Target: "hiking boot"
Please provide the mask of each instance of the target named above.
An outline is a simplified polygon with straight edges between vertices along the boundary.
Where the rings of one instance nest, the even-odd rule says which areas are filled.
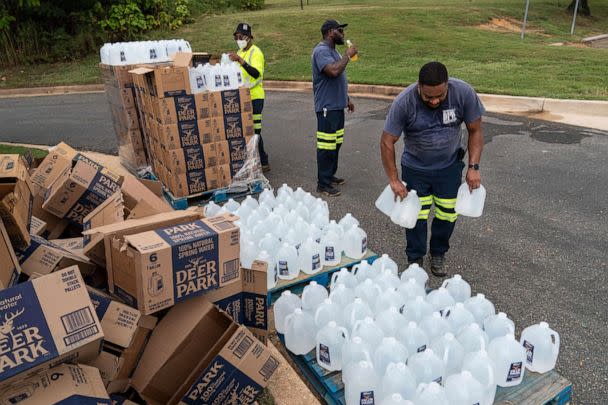
[[[332,185],[341,185],[345,183],[345,179],[336,177],[335,176],[331,178],[331,181]]]
[[[447,276],[447,273],[445,269],[444,261],[444,256],[431,256],[431,271],[434,276],[439,277],[443,277]]]
[[[413,263],[420,265],[418,266],[423,267],[423,259],[421,256],[420,258],[414,259],[412,259],[408,258],[408,265],[415,264]]]
[[[326,187],[328,186],[322,186],[318,185],[317,188],[317,192],[331,197],[336,197],[340,195],[341,195],[341,191],[336,188],[332,186]]]
[[[271,169],[270,165],[268,164],[264,165],[262,165],[262,172],[265,173],[270,171]]]

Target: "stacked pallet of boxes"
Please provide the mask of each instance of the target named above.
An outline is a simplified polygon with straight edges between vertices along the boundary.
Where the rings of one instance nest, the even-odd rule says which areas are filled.
[[[171,66],[142,66],[131,71],[135,85],[145,137],[150,148],[149,152],[152,167],[170,193],[176,197],[184,197],[228,186],[234,176],[245,164],[248,158],[247,145],[254,133],[251,98],[248,87],[218,92],[191,93],[188,69],[191,63],[192,53],[177,53]]]
[[[109,103],[112,121],[118,144],[118,152],[122,162],[125,166],[132,170],[137,170],[148,166],[148,160],[138,116],[138,111],[136,103],[136,97],[132,77],[128,72],[135,66],[113,66],[100,64],[105,92]]]

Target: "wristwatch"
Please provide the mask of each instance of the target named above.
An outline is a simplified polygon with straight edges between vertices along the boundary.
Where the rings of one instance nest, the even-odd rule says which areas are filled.
[[[480,169],[480,165],[476,163],[474,164],[470,164],[469,163],[468,168],[475,170],[479,170]]]

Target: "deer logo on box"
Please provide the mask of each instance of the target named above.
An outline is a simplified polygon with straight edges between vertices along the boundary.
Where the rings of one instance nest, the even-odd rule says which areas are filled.
[[[223,111],[224,115],[235,114],[241,114],[240,96],[238,90],[231,90],[229,91],[224,91],[221,93],[222,97],[222,101]]]
[[[175,108],[176,112],[178,121],[188,121],[197,120],[195,103],[194,96],[174,96]]]

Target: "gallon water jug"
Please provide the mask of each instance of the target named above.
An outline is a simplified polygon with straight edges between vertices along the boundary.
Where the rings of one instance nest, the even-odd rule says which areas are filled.
[[[294,230],[299,240],[302,242],[308,237],[309,230],[309,226],[307,222],[303,219],[299,217],[294,225]]]
[[[355,287],[354,292],[355,296],[360,298],[368,304],[371,309],[375,305],[377,298],[381,296],[383,292],[381,288],[372,281],[372,279],[366,279],[365,281],[361,282]]]
[[[414,279],[425,289],[427,284],[429,277],[425,270],[420,267],[417,263],[412,263],[401,275],[401,281],[404,282],[410,279]]]
[[[375,302],[375,306],[373,308],[375,313],[378,314],[384,310],[391,307],[395,307],[400,314],[403,311],[406,301],[397,291],[395,288],[389,288],[379,295],[378,296]]]
[[[291,228],[283,238],[283,242],[295,247],[296,251],[298,251],[302,241],[300,235],[294,230],[296,229]]]
[[[441,287],[437,289],[430,292],[427,297],[427,301],[433,305],[434,309],[442,314],[446,308],[454,305],[455,301],[446,288]]]
[[[464,349],[452,333],[447,333],[432,341],[430,347],[437,356],[442,359],[445,365],[445,375],[448,376],[452,374],[458,373],[461,369],[465,353]]]
[[[379,375],[384,375],[387,367],[390,363],[398,363],[400,362],[405,363],[408,358],[408,352],[405,346],[394,337],[384,337],[380,346],[374,351],[374,367],[378,374]]]
[[[378,395],[378,391],[379,379],[371,363],[365,361],[361,361],[352,366],[352,377],[345,385],[345,395],[346,405],[376,404],[379,400]]]
[[[104,44],[100,49],[100,59],[102,64],[109,64],[109,50],[111,46],[111,44],[109,43],[104,43]]]
[[[404,399],[400,394],[396,394],[396,393],[384,398],[380,403],[380,405],[414,405],[414,403],[409,400]]]
[[[245,268],[251,268],[253,262],[258,254],[258,250],[254,242],[250,241],[246,241],[241,247],[240,252],[240,258],[241,266]]]
[[[297,200],[299,202],[303,201],[305,194],[306,196],[306,191],[301,188],[303,187],[297,187],[293,194],[293,198]]]
[[[344,233],[344,251],[345,255],[351,258],[356,260],[360,260],[367,252],[367,234],[362,229],[355,225],[353,226]]]
[[[355,298],[353,290],[347,287],[343,284],[338,284],[330,293],[329,297],[344,309],[347,305],[354,301]]]
[[[508,387],[520,384],[523,378],[525,370],[526,352],[523,346],[515,339],[513,334],[509,334],[491,340],[488,349],[488,354],[493,361],[497,385],[503,387]]]
[[[436,382],[440,384],[443,381],[445,373],[445,366],[443,361],[428,347],[426,350],[412,354],[410,356],[408,360],[408,366],[415,376],[418,384],[423,383]]]
[[[312,217],[311,224],[316,226],[317,227],[322,230],[329,224],[329,219],[322,213],[318,213]]]
[[[329,266],[331,267],[339,265],[341,261],[342,251],[340,237],[332,232],[327,232],[321,239],[320,243],[322,247],[324,253],[322,258],[322,262],[323,266]]]
[[[300,270],[307,274],[314,274],[321,270],[322,267],[321,262],[321,258],[322,250],[320,245],[311,238],[309,237],[300,247],[298,251],[299,265]]]
[[[278,215],[282,218],[286,216],[289,212],[289,210],[285,205],[277,203],[274,208],[272,212]]]
[[[224,205],[223,207],[227,210],[232,213],[234,213],[237,211],[240,206],[240,204],[233,199],[231,197]]]
[[[412,371],[406,366],[404,362],[390,362],[386,368],[386,371],[381,381],[381,394],[384,399],[390,398],[394,395],[398,395],[402,399],[413,399],[415,395],[417,385],[415,377]]]
[[[472,217],[478,217],[482,216],[486,195],[486,191],[482,184],[476,189],[469,191],[469,185],[465,182],[458,188],[457,198],[455,208],[455,212],[461,215]]]
[[[242,224],[246,224],[249,217],[253,212],[254,210],[247,206],[241,206],[235,213],[239,218]]]
[[[310,192],[306,192],[303,201],[306,207],[310,209],[308,210],[311,211],[311,215],[312,213],[312,208],[316,207],[315,206],[316,201],[316,197],[311,194]]]
[[[396,203],[396,197],[389,183],[384,189],[380,195],[375,202],[376,208],[380,210],[384,215],[390,216],[393,211],[394,207]],[[405,187],[406,183],[402,182]]]
[[[415,405],[450,405],[450,403],[443,387],[434,381],[429,384],[422,384],[418,386],[416,395],[414,401]]]
[[[308,285],[304,287],[301,298],[302,304],[302,309],[308,311],[312,314],[314,314],[317,308],[324,300],[328,298],[328,292],[325,287],[321,286],[315,281],[311,281]]]
[[[379,274],[383,271],[389,269],[394,275],[398,275],[398,268],[397,263],[386,254],[383,254],[373,262],[372,266],[377,274]]]
[[[345,232],[354,226],[359,226],[360,224],[358,220],[350,213],[347,213],[338,223],[342,228],[344,232]]]
[[[425,297],[418,296],[413,300],[407,301],[403,314],[406,321],[413,321],[419,323],[424,319],[431,316],[434,311],[433,305],[425,301]]]
[[[372,359],[371,355],[372,351],[370,345],[359,337],[352,337],[342,346],[342,382],[347,383],[349,379],[349,373],[354,365],[363,360],[367,361],[372,365]]]
[[[285,345],[288,350],[297,355],[302,355],[306,354],[315,348],[316,339],[314,322],[311,315],[300,308],[296,308],[292,314],[288,315],[285,319]]]
[[[469,284],[463,279],[461,275],[457,274],[450,278],[444,281],[441,286],[446,288],[455,301],[463,303],[471,297],[471,288]]]
[[[311,220],[309,211],[302,201],[298,201],[296,208],[295,206],[295,211],[299,216],[301,218],[305,221],[307,222]]]
[[[349,338],[348,333],[345,328],[338,326],[335,321],[331,321],[326,325],[317,333],[316,340],[316,355],[318,365],[327,370],[331,371],[342,370],[342,348],[344,344]]]
[[[494,364],[485,350],[481,350],[481,351],[469,353],[464,358],[462,370],[470,372],[473,377],[481,384],[484,392],[483,399],[480,405],[493,405],[496,392],[496,387],[494,371]]]
[[[206,206],[205,204],[204,211],[205,217],[211,218],[217,215],[221,209],[221,207],[211,200]]]
[[[377,325],[379,326],[387,337],[396,337],[397,335],[398,328],[406,322],[403,316],[396,307],[392,306],[377,313],[376,320]]]
[[[266,234],[271,233],[272,233],[272,228],[270,224],[266,221],[263,220],[256,223],[252,229],[253,239],[257,241],[259,245],[261,240],[265,237]]]
[[[275,197],[273,192],[272,189],[264,188],[260,195],[258,199],[258,201],[261,205],[263,203],[267,204],[272,207],[275,207],[276,205]]]
[[[555,367],[556,361],[559,353],[560,343],[560,338],[558,333],[550,328],[546,322],[540,322],[539,324],[530,326],[526,328],[522,331],[520,342],[526,351],[526,367],[531,371],[541,373],[545,373],[551,370]]]
[[[276,265],[274,258],[270,256],[268,252],[263,250],[258,253],[258,255],[255,260],[261,261],[267,263],[267,289],[271,289],[275,287],[277,283],[278,277]]]
[[[320,198],[316,198],[314,207],[311,212],[311,215],[314,216],[321,214],[328,218],[329,220],[329,208],[327,202]]]
[[[338,225],[335,220],[330,220],[330,221],[326,228],[326,232],[332,232],[338,236],[338,237],[342,237],[344,232],[341,226]]]
[[[485,318],[491,315],[495,315],[495,308],[493,304],[486,298],[484,294],[478,293],[477,295],[472,297],[465,301],[465,308],[469,310],[474,316],[476,321],[479,325],[483,325]]]
[[[358,283],[356,278],[353,273],[352,273],[346,268],[341,268],[340,270],[333,273],[331,277],[330,288],[332,291],[339,284],[343,284],[347,287],[352,289],[356,287]]]
[[[259,206],[259,202],[250,195],[247,195],[247,196],[245,199],[241,204],[241,206],[247,206],[253,210],[257,209]]]
[[[417,297],[426,297],[426,293],[424,287],[418,283],[415,279],[411,278],[404,282],[401,282],[397,290],[405,302],[413,300]]]
[[[296,223],[299,217],[299,216],[295,210],[291,209],[290,209],[289,213],[283,218],[284,222],[293,227]]]
[[[490,341],[498,337],[501,337],[507,334],[515,334],[515,326],[513,321],[507,317],[507,316],[504,312],[500,312],[497,314],[488,316],[484,321],[483,326],[486,333]]]
[[[364,341],[368,343],[372,349],[372,351],[379,347],[382,342],[382,340],[385,336],[383,331],[375,322],[372,317],[366,317],[365,319],[356,321],[352,329],[352,337],[357,336],[361,337]]]
[[[205,80],[204,75],[202,69],[193,68],[189,68],[189,71],[190,87],[192,94],[197,94],[202,92],[206,90]]]
[[[393,222],[398,225],[412,230],[416,225],[419,213],[421,209],[421,204],[418,196],[416,190],[410,190],[405,198],[396,202],[390,217]]]
[[[343,326],[343,308],[338,305],[337,303],[333,302],[331,298],[326,298],[317,308],[314,314],[314,320],[317,330],[319,330],[326,325],[331,321],[335,321],[337,325]]]
[[[431,342],[435,340],[435,338],[442,336],[446,333],[451,332],[451,329],[448,322],[443,318],[439,312],[433,312],[432,315],[425,318],[421,320],[419,324],[422,329],[426,332],[428,337]]]
[[[424,351],[430,343],[427,335],[422,328],[419,327],[416,322],[410,321],[405,325],[401,325],[398,330],[397,336],[400,341],[404,344],[410,355],[420,352]]]
[[[379,274],[374,280],[375,283],[381,287],[383,291],[393,288],[398,288],[400,284],[400,281],[397,275],[393,273],[392,269],[384,269]]]
[[[344,324],[347,329],[351,331],[356,321],[365,319],[367,317],[373,317],[374,314],[367,303],[366,303],[360,298],[355,298],[352,302],[347,305],[346,306],[343,313]]]
[[[248,229],[252,229],[260,222],[264,220],[265,220],[257,210],[252,212],[249,216],[246,221],[246,226]]]
[[[290,292],[292,291],[286,290],[281,295],[278,300],[274,304],[273,311],[275,324],[275,328],[279,334],[285,334],[285,318],[289,315],[293,313],[296,308],[301,308],[301,302],[300,298],[296,295]]]
[[[368,261],[364,260],[357,264],[353,268],[353,273],[356,277],[360,284],[368,279],[373,279],[377,274],[371,265]]]
[[[259,242],[257,247],[261,250],[265,250],[272,256],[276,256],[278,252],[282,245],[278,238],[270,233],[266,233],[263,238]]]
[[[447,378],[444,386],[446,395],[450,401],[450,405],[462,405],[481,404],[484,398],[484,391],[480,382],[475,379],[469,371],[463,371],[460,373],[451,375]]]
[[[465,308],[463,302],[457,302],[455,305],[444,310],[443,317],[447,320],[450,325],[451,329],[454,333],[458,333],[462,328],[474,323],[475,323],[475,319],[471,313]]]
[[[487,350],[489,342],[488,336],[481,328],[476,322],[462,328],[457,335],[457,339],[462,345],[466,353],[475,352],[481,350]]]
[[[281,242],[286,242],[286,239],[287,235],[291,229],[285,222],[280,222],[275,228],[273,232],[274,236],[278,237]]]
[[[319,245],[321,241],[321,239],[323,235],[323,231],[320,228],[313,224],[311,224],[308,229],[309,229],[308,236],[309,237]],[[319,246],[322,251],[320,245]]]
[[[284,242],[282,246],[279,250],[276,257],[276,261],[278,276],[281,279],[290,280],[295,278],[299,275],[298,257],[296,248]]]

